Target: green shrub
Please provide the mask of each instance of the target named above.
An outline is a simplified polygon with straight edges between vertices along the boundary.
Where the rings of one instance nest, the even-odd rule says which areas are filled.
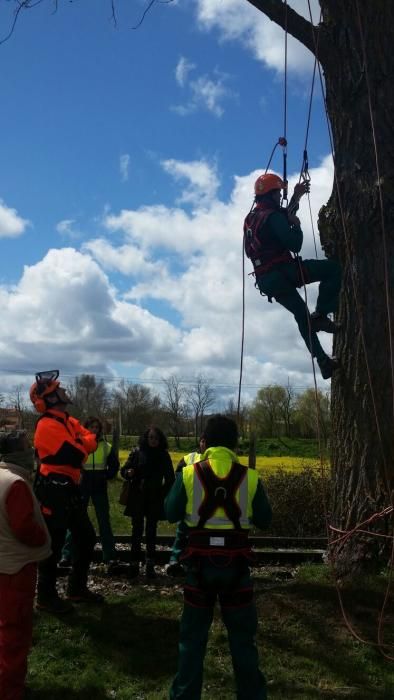
[[[290,473],[280,469],[264,479],[267,494],[273,510],[273,518],[269,533],[275,536],[316,537],[326,535],[324,500],[323,495],[330,493],[330,476],[323,476],[313,468],[305,467],[300,473]],[[329,501],[326,506],[329,510]]]

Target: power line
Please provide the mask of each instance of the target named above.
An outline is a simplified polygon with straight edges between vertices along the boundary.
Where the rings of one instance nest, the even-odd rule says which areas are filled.
[[[115,376],[106,374],[101,374],[86,371],[86,372],[75,373],[61,372],[62,377],[70,379],[74,379],[85,375],[89,375],[93,376],[97,379],[102,380],[106,383],[121,383],[122,381],[128,384],[151,385],[165,385],[166,378],[158,379],[144,379],[137,377],[128,377],[119,375]],[[212,381],[208,376],[204,378],[209,385],[213,388],[222,389],[237,389],[238,385],[237,381],[231,382],[222,382]],[[0,368],[0,373],[5,374],[27,376],[33,378],[35,374],[35,370]],[[271,383],[265,383],[253,384],[243,383],[244,389],[256,389],[265,388],[271,386],[283,386],[276,381]],[[190,378],[177,377],[180,385],[196,385],[196,377]],[[290,383],[292,389],[296,391],[304,391],[312,387],[306,385],[293,385]]]

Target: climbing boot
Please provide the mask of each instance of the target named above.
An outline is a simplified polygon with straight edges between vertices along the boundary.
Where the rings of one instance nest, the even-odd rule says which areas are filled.
[[[72,603],[68,600],[63,599],[56,594],[54,595],[38,595],[36,605],[36,609],[38,610],[47,612],[51,614],[57,615],[70,614],[74,609]]]
[[[313,332],[317,332],[322,331],[329,333],[335,333],[339,328],[329,317],[319,313],[315,311],[310,315],[311,323],[311,328]]]
[[[339,360],[334,357],[330,358],[329,356],[325,355],[325,356],[317,360],[323,379],[327,379],[331,378],[334,372],[339,369],[340,365]]]
[[[121,574],[125,574],[128,568],[126,564],[117,560],[110,560],[110,561],[106,563],[106,574],[109,576],[116,576]]]
[[[67,569],[71,567],[72,566],[72,562],[70,557],[62,557],[58,564],[58,567]]]
[[[155,570],[154,563],[152,560],[147,560],[146,565],[145,572],[146,578],[147,578],[151,579],[156,578],[157,575]]]
[[[131,579],[138,577],[138,576],[140,572],[140,566],[138,562],[133,562],[128,566],[127,573],[127,577]]]
[[[185,571],[184,567],[181,562],[173,561],[167,565],[166,571],[167,575],[175,578],[176,577],[180,577],[185,576]]]
[[[73,590],[71,587],[67,592],[67,600],[73,603],[101,604],[104,602],[104,596],[91,590],[87,588],[83,588],[78,590]]]

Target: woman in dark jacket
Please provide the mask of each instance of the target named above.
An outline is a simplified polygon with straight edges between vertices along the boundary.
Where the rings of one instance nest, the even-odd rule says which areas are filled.
[[[146,577],[155,577],[154,565],[155,557],[157,524],[159,519],[164,519],[164,500],[174,481],[174,472],[166,438],[162,431],[156,426],[150,426],[139,439],[139,446],[132,451],[121,470],[122,477],[129,481],[129,487],[127,503],[124,514],[132,518],[132,541],[131,548],[132,558],[136,563],[132,573],[138,573],[141,556],[141,544],[145,525],[146,549]]]

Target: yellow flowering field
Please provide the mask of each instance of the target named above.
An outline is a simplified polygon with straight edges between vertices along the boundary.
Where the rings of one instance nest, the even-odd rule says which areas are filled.
[[[295,473],[302,471],[306,467],[311,467],[317,470],[321,469],[319,459],[303,457],[279,456],[266,457],[264,456],[257,456],[256,461],[256,467],[263,477],[280,469],[288,472]],[[175,468],[184,455],[182,452],[170,451],[172,461]],[[128,456],[128,450],[120,450],[120,461],[122,465]],[[240,460],[245,466],[248,462],[248,457],[242,456]],[[328,460],[323,464],[328,467]]]

